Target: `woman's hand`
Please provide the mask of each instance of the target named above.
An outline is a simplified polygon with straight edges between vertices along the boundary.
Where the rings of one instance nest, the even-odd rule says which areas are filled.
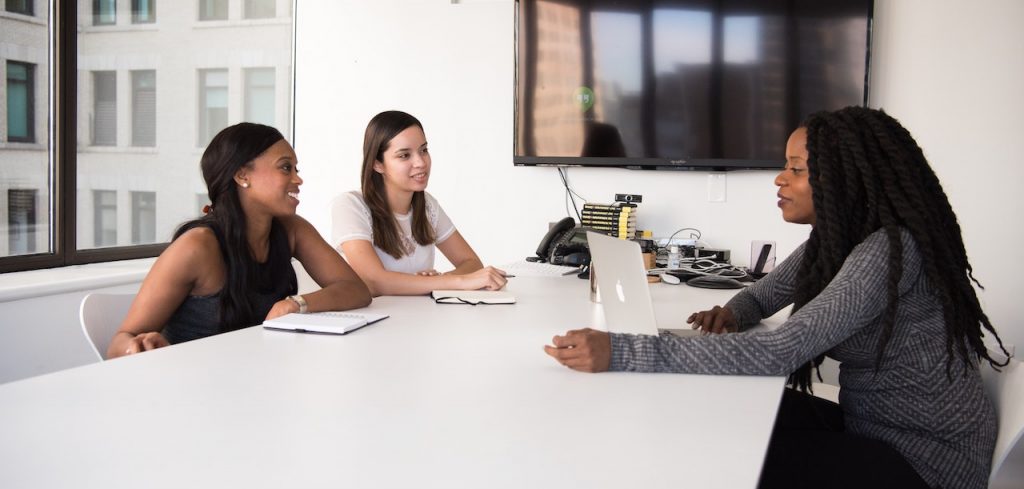
[[[580,330],[570,330],[563,336],[554,336],[552,342],[554,346],[544,345],[545,352],[567,367],[584,372],[602,372],[608,370],[611,358],[610,334],[587,328]]]
[[[479,270],[463,275],[459,275],[460,281],[460,290],[500,290],[506,285],[507,281],[505,272],[490,265]]]
[[[691,314],[686,322],[692,324],[692,329],[696,330],[698,329],[705,334],[718,334],[737,331],[738,327],[734,316],[731,310],[727,308],[719,306],[715,306],[710,310],[702,311]]]
[[[266,316],[265,320],[269,320],[291,313],[296,313],[300,311],[299,305],[291,299],[286,298],[276,302]]]
[[[425,270],[417,272],[416,275],[421,276],[436,276],[441,275],[439,272],[433,269],[429,269],[431,270]]]
[[[123,353],[119,353],[119,356],[129,355],[142,352],[164,347],[171,345],[159,332],[148,332],[132,336],[128,333],[119,333],[122,335],[132,337],[125,343]]]

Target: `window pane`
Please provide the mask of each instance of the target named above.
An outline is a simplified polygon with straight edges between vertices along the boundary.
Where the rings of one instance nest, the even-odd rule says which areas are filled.
[[[156,21],[155,12],[155,0],[132,0],[132,23],[152,23]]]
[[[155,146],[156,122],[156,79],[154,70],[138,70],[132,72],[133,91],[132,96],[132,146],[150,147]]]
[[[52,252],[50,221],[52,196],[50,179],[49,78],[49,21],[47,9],[41,8],[35,19],[43,22],[28,22],[5,14],[0,17],[0,257]],[[33,2],[8,0],[3,5],[5,11],[28,15],[33,15]]]
[[[77,36],[78,64],[77,245],[79,249],[112,246],[128,246],[168,241],[180,223],[198,216],[196,194],[206,194],[199,165],[202,150],[217,132],[254,112],[265,121],[282,120],[275,127],[290,135],[290,84],[274,77],[291,72],[291,23],[223,23],[214,28],[195,29],[197,11],[227,19],[228,2],[197,1],[180,5],[192,13],[169,15],[177,3],[163,2],[157,29],[91,29],[92,13],[81,9]],[[249,104],[246,93],[249,78],[257,95]],[[146,2],[121,2],[122,9],[137,8]],[[97,198],[94,191],[108,192]],[[151,9],[159,2],[148,2]]]
[[[112,25],[116,23],[116,0],[93,0],[93,25]]]
[[[27,254],[37,252],[36,243],[36,214],[38,189],[8,189],[8,223],[9,231],[8,242],[10,254]]]
[[[7,136],[9,141],[26,142],[34,142],[34,95],[35,91],[34,70],[34,65],[11,61],[7,61]]]
[[[226,20],[228,17],[228,0],[200,0],[200,11],[199,16],[200,20]]]
[[[255,122],[271,126],[275,126],[275,82],[274,78],[275,72],[273,68],[252,68],[245,70],[246,91],[245,96],[246,111],[245,120],[251,122]]]
[[[275,17],[276,12],[275,5],[277,0],[245,0],[244,17],[248,19],[269,18]]]
[[[25,15],[33,15],[33,0],[6,0],[6,10],[9,12],[19,13]]]
[[[117,246],[117,216],[116,195],[116,191],[97,190],[92,191],[93,198],[94,234],[93,246],[98,247]]]
[[[96,146],[112,146],[116,144],[117,107],[116,100],[116,71],[98,71],[93,73],[93,131],[92,144]]]
[[[199,106],[198,113],[200,121],[199,129],[198,146],[205,147],[219,131],[228,125],[228,100],[227,69],[216,69],[212,70],[199,70]]]
[[[155,224],[156,218],[156,192],[132,192],[132,244],[148,244],[156,242],[155,236],[156,236]]]

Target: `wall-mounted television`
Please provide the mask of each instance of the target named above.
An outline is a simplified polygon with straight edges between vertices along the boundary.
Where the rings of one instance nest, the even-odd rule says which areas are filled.
[[[704,170],[777,169],[783,166],[785,143],[791,131],[811,112],[867,104],[873,0],[516,0],[516,16],[514,165],[522,166],[545,165],[615,167],[664,170]]]

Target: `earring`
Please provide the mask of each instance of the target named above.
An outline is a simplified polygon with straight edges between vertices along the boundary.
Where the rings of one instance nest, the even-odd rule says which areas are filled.
[[[250,185],[249,182],[244,182],[240,185],[244,188],[249,188]]]

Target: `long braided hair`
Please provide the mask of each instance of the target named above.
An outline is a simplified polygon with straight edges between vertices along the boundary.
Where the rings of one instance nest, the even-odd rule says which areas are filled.
[[[882,332],[876,354],[876,370],[880,366],[886,346],[891,338],[898,306],[898,286],[902,273],[903,248],[899,233],[904,229],[913,237],[921,255],[924,273],[942,305],[946,334],[947,375],[955,353],[968,368],[974,368],[975,360],[985,359],[991,366],[1006,366],[990,357],[982,339],[985,330],[992,334],[1005,354],[1002,342],[983,310],[971,282],[983,288],[975,278],[962,241],[960,226],[936,175],[928,164],[921,149],[907,130],[883,111],[861,107],[849,107],[833,112],[820,112],[810,115],[801,126],[807,129],[808,170],[816,221],[808,239],[794,294],[794,312],[817,296],[836,275],[853,248],[879,229],[883,229],[888,237],[887,301],[882,317]],[[824,359],[820,356],[790,374],[789,384],[806,392],[810,387],[812,370]]]
[[[264,318],[257,312],[252,296],[253,291],[273,294],[282,298],[297,292],[297,279],[291,264],[291,252],[285,227],[275,218],[272,222],[270,236],[270,249],[265,266],[260,267],[251,252],[247,239],[246,217],[241,205],[234,176],[241,168],[252,165],[255,159],[284,137],[278,130],[272,127],[253,123],[240,123],[221,130],[212,140],[204,152],[201,161],[201,168],[213,209],[204,216],[182,224],[174,234],[174,240],[195,227],[208,227],[215,233],[227,269],[224,287],[219,293],[220,331],[224,332],[260,324]]]

